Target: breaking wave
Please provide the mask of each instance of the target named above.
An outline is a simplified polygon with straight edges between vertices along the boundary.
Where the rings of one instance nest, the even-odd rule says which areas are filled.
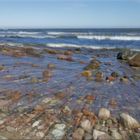
[[[112,34],[113,35],[100,34],[96,34],[89,32],[35,32],[19,31],[1,31],[0,33],[0,37],[5,38],[3,37],[8,38],[36,38],[40,39],[55,38],[74,39],[72,38],[76,39],[91,40],[110,40],[131,41],[140,41],[140,35],[134,34],[129,34],[131,33],[127,34],[114,35]]]

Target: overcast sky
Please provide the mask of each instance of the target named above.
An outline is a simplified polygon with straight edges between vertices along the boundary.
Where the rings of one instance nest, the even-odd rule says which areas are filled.
[[[15,28],[18,27],[31,28],[38,27],[43,28],[41,27],[52,28],[89,28],[120,27],[140,27],[140,0],[0,0],[0,28],[9,27]]]

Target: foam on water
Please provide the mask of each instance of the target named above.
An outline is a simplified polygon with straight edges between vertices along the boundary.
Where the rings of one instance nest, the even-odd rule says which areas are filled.
[[[37,44],[35,45],[41,44],[45,46],[47,43],[47,46],[54,47],[75,47],[79,48],[81,47],[97,49],[101,49],[124,48],[140,49],[140,30],[124,29],[126,30],[120,29],[72,29],[10,29],[6,30],[0,30],[0,42],[2,42],[9,43],[7,42],[26,44]]]
[[[89,35],[85,36],[83,35],[79,35],[81,36],[77,36],[77,38],[82,39],[90,39],[103,40],[121,40],[128,41],[132,40],[136,41],[140,41],[140,36],[98,36],[94,35],[94,36]]]

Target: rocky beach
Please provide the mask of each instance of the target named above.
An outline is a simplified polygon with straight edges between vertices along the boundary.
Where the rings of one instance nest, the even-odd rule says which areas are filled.
[[[18,46],[2,44],[0,47],[0,122],[0,139],[8,139],[13,140],[26,139],[43,140],[41,139],[52,140],[68,139],[81,140],[140,140],[140,123],[139,125],[140,117],[140,53],[135,51],[131,51],[128,49],[101,49],[79,48],[67,47],[63,48],[55,48],[40,46],[28,45]]]

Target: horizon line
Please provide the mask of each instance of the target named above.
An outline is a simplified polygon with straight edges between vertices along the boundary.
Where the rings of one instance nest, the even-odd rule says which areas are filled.
[[[0,27],[0,29],[140,29],[140,27],[125,27],[121,26],[123,27]]]

